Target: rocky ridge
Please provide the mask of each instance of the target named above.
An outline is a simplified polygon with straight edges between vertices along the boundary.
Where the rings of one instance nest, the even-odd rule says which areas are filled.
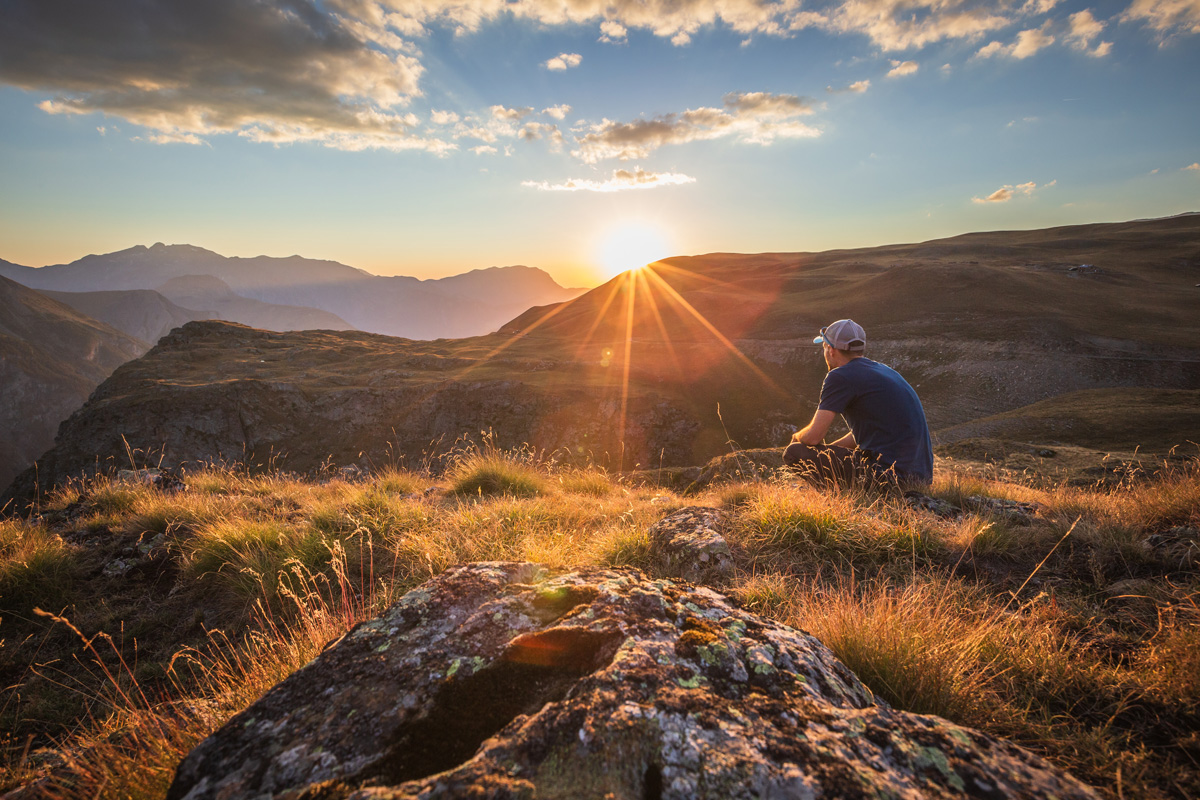
[[[455,567],[405,595],[382,616],[355,628],[196,747],[179,766],[167,800],[262,798],[388,800],[419,797],[864,798],[872,797],[1095,798],[1086,786],[1015,745],[934,717],[900,712],[881,702],[815,638],[740,610],[710,589],[668,580],[650,580],[633,570],[552,571],[529,563],[494,562]]]

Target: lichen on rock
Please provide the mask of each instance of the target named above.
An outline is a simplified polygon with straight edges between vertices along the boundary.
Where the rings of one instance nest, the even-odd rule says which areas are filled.
[[[360,625],[195,748],[179,766],[167,800],[281,797],[315,800],[397,800],[422,797],[637,797],[641,798],[832,797],[1095,797],[1085,786],[1018,747],[934,717],[903,713],[882,703],[814,637],[742,611],[713,590],[624,570],[553,571],[529,563],[469,564],[449,570],[405,596],[378,619]]]

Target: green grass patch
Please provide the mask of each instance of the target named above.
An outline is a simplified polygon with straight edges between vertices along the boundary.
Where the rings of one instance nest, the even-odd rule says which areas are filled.
[[[508,495],[514,497],[531,497],[545,493],[549,486],[545,476],[529,465],[518,460],[498,453],[484,453],[467,457],[453,467],[448,475],[451,493],[461,496],[479,496]]]
[[[51,533],[41,526],[14,519],[1,519],[0,524],[0,607],[10,611],[26,613],[34,607],[51,606],[65,602],[79,570],[79,557],[77,549],[66,544],[58,535]]]

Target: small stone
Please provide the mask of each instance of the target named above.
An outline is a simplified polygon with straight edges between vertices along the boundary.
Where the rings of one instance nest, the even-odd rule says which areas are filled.
[[[966,498],[965,505],[979,511],[1001,517],[1010,522],[1022,525],[1030,525],[1040,512],[1042,507],[1035,503],[1026,503],[1007,499],[987,497],[980,495],[973,495]]]
[[[719,508],[693,506],[678,510],[661,519],[649,528],[648,535],[654,547],[660,548],[672,565],[690,578],[696,579],[711,574],[725,574],[733,570],[733,557],[728,543],[720,531],[727,522],[727,515]]]

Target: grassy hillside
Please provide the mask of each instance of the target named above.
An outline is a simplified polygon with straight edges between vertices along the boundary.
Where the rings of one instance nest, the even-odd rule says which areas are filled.
[[[649,545],[647,527],[676,508],[696,504],[724,508],[736,570],[710,582],[756,611],[815,633],[881,697],[906,710],[933,713],[1013,739],[1070,769],[1108,798],[1195,797],[1200,791],[1200,580],[1200,462],[1193,460],[1125,475],[1123,482],[1073,487],[988,479],[986,465],[939,460],[932,495],[967,509],[960,516],[940,516],[895,497],[795,486],[785,474],[748,479],[736,475],[691,496],[551,461],[531,451],[461,450],[443,469],[383,470],[365,477],[330,472],[309,477],[207,469],[184,475],[187,489],[172,492],[103,477],[45,497],[39,517],[0,522],[0,679],[6,769],[0,790],[42,777],[41,789],[66,797],[161,798],[177,762],[192,745],[353,625],[452,563],[524,558],[555,565],[631,565],[665,578],[672,570]],[[1028,513],[1013,514],[986,498],[1023,503]]]
[[[1051,444],[1067,444],[1090,448],[1129,451],[1140,448],[1148,452],[1163,453],[1180,446],[1200,447],[1200,390],[1174,390],[1131,388],[1115,388],[1068,393],[1018,409],[938,431],[939,443],[950,444],[965,438],[983,436],[992,438]]]

